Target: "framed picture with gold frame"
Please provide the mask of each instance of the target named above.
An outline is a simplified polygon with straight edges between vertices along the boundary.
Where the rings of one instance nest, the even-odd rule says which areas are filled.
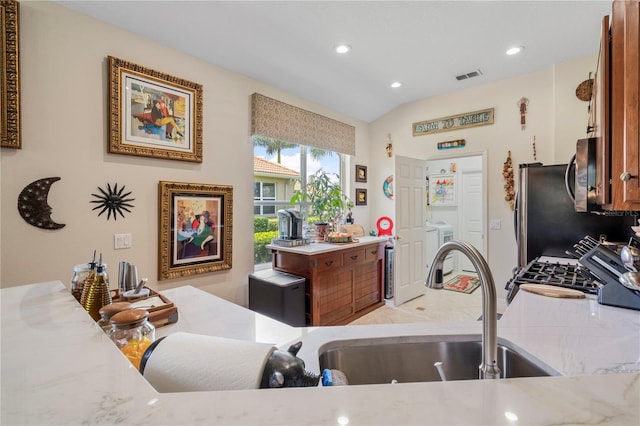
[[[21,149],[20,91],[19,56],[19,2],[11,0],[0,0],[0,19],[2,23],[0,34],[0,68],[0,80],[1,84],[0,91],[0,147]]]
[[[232,268],[232,243],[233,187],[224,185],[188,183],[159,181],[159,269],[158,280],[164,280],[185,277]]]
[[[202,85],[195,83],[113,57],[109,55],[109,124],[110,132],[108,152],[113,153],[196,162],[202,162],[202,133],[203,129],[202,106]]]

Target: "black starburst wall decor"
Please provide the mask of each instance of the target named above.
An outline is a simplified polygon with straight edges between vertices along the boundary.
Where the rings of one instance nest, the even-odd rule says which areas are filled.
[[[99,217],[106,211],[108,212],[107,221],[113,216],[114,220],[117,220],[117,213],[124,218],[123,210],[128,212],[132,212],[129,208],[135,207],[130,202],[136,200],[133,198],[126,198],[132,193],[131,191],[124,193],[125,188],[124,184],[119,191],[117,182],[112,189],[109,183],[106,191],[99,187],[98,188],[101,194],[90,194],[98,199],[90,202],[98,205],[91,210],[103,209],[98,214]]]

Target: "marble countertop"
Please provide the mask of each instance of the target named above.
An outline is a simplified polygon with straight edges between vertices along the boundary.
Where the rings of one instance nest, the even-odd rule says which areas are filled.
[[[60,281],[53,281],[0,290],[2,319],[1,372],[2,402],[0,423],[4,425],[40,424],[231,425],[331,425],[348,423],[353,425],[498,424],[597,424],[636,425],[640,423],[640,312],[599,305],[594,299],[556,299],[520,292],[498,323],[498,335],[529,352],[563,374],[555,377],[496,380],[397,384],[160,394],[154,390],[119,351],[79,305]],[[481,333],[481,322],[461,322],[294,328],[270,319],[187,285],[162,292],[179,307],[180,317],[176,324],[158,328],[158,337],[180,331],[270,343],[283,348],[300,339],[304,344],[298,355],[305,360],[308,370],[318,372],[317,352],[323,344],[333,340],[374,337]]]
[[[349,243],[336,243],[314,242],[310,244],[300,246],[288,247],[279,246],[279,245],[270,244],[266,246],[267,248],[286,252],[308,255],[312,255],[326,253],[360,246],[377,242],[384,242],[388,241],[388,237],[380,237],[365,236],[361,237],[358,237],[356,241]]]

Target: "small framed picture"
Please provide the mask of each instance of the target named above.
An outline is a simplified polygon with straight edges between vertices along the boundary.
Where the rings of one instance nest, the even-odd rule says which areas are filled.
[[[232,226],[233,190],[232,186],[170,182],[160,181],[159,186],[159,280],[171,279],[212,272],[232,268]]]
[[[356,200],[355,204],[358,205],[367,205],[367,189],[356,189]]]
[[[196,162],[202,162],[202,132],[203,128],[202,107],[202,86],[198,84],[116,58],[109,56],[109,123],[110,127],[109,152],[113,153]]]
[[[356,165],[355,168],[355,181],[357,182],[366,183],[367,181],[367,167],[362,165]]]

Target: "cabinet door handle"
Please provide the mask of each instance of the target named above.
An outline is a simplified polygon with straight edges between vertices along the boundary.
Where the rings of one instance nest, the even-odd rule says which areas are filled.
[[[372,250],[370,253],[373,255],[377,254],[377,250]]]
[[[620,180],[624,182],[628,182],[629,180],[633,178],[633,176],[628,172],[624,171],[620,176]]]
[[[333,263],[333,261],[325,261],[325,264],[327,267],[332,265]]]
[[[358,255],[355,255],[351,256],[352,261],[353,260],[356,260],[358,257]]]

